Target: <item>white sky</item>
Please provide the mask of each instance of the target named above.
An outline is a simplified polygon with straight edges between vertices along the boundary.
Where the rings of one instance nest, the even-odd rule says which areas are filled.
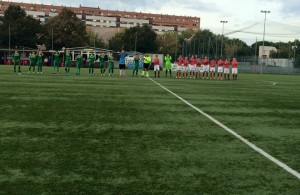
[[[266,31],[266,35],[265,40],[276,42],[281,41],[285,42],[289,41],[293,41],[300,38],[300,4],[299,0],[216,0],[212,1],[202,0],[170,0],[166,1],[156,0],[102,0],[100,1],[90,0],[12,0],[10,1],[17,2],[40,3],[78,7],[79,5],[91,7],[99,7],[102,9],[106,9],[156,13],[179,15],[196,16],[201,18],[201,29],[208,29],[217,34],[222,34],[222,24],[220,23],[221,19],[229,22],[224,25],[224,34],[250,26],[256,23],[259,23],[253,27],[246,29],[244,33],[235,33],[227,36],[231,38],[238,38],[244,41],[249,45],[253,43],[257,40],[261,42],[263,38],[264,14],[260,10],[266,10],[272,12],[267,14]]]

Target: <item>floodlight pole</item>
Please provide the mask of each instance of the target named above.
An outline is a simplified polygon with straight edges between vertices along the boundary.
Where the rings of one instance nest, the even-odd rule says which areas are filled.
[[[224,24],[229,22],[227,21],[220,21],[222,24],[222,35],[221,48],[221,59],[223,56],[223,44],[224,30]]]
[[[264,23],[263,39],[263,47],[262,51],[263,49],[262,54],[262,58],[261,69],[261,73],[262,75],[262,71],[264,62],[265,48],[264,49],[265,45],[265,33],[266,21],[266,17],[267,13],[270,13],[270,11],[263,10],[260,12],[265,14]]]

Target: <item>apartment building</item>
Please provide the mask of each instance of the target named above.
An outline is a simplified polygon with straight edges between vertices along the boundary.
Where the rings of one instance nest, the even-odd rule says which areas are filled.
[[[183,31],[187,29],[200,30],[200,17],[181,16],[162,14],[157,14],[137,12],[132,12],[113,10],[104,10],[99,7],[85,7],[80,5],[79,7],[66,7],[76,13],[77,17],[83,21],[87,26],[105,28],[128,28],[133,27],[138,25],[149,24],[158,34],[169,31]],[[27,12],[26,13],[34,18],[39,20],[43,23],[46,23],[49,19],[58,15],[65,6],[50,5],[42,4],[37,4],[18,2],[0,1],[0,15],[3,15],[5,11],[11,3],[13,5],[18,5]]]

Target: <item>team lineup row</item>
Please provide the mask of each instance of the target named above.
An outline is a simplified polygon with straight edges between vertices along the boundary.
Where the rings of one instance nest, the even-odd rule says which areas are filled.
[[[176,72],[176,78],[195,78],[218,79],[223,80],[223,72],[224,74],[224,79],[229,79],[229,65],[232,64],[232,77],[236,81],[238,72],[237,68],[238,62],[234,57],[232,61],[225,59],[220,59],[217,61],[214,59],[209,59],[205,56],[202,60],[196,56],[191,56],[191,58],[179,56],[177,60],[177,66],[172,64],[172,57],[168,54],[164,57],[166,77],[168,76],[172,77],[172,67],[176,66],[175,68]],[[152,61],[152,59],[147,52],[143,57],[143,59],[138,55],[134,55],[132,76],[137,76],[141,59],[143,61],[143,68],[141,75],[148,77],[150,64],[153,63],[154,67],[154,73],[155,77],[160,77],[160,70],[163,68],[157,54]],[[105,76],[106,64],[108,62],[108,76],[114,76],[114,64],[115,58],[111,52],[106,59],[104,52],[99,55],[100,69],[101,76]],[[38,65],[38,74],[42,74],[43,56],[42,50],[36,53],[32,52],[29,56],[29,60],[30,60],[28,73],[32,71],[35,72],[35,66]],[[119,66],[120,72],[119,76],[126,76],[126,69],[127,65],[126,60],[127,54],[123,49],[119,54]],[[59,54],[56,50],[53,55],[53,73],[57,74],[61,63]],[[65,74],[69,74],[71,65],[71,55],[69,50],[66,50],[64,61]],[[14,65],[14,72],[16,72],[16,68],[18,65],[18,72],[21,73],[20,64],[20,54],[16,50],[12,57]],[[93,53],[88,56],[89,68],[89,74],[94,75],[94,66],[97,59]],[[83,62],[83,58],[80,53],[76,57],[76,75],[80,75]],[[217,71],[217,77],[215,76]]]

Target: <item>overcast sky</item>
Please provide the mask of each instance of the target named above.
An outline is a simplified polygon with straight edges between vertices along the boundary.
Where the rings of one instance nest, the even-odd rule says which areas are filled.
[[[48,4],[69,6],[78,7],[79,5],[91,7],[99,7],[102,9],[106,9],[156,13],[179,15],[196,16],[201,18],[201,29],[208,29],[217,34],[222,34],[222,24],[220,23],[221,19],[229,22],[224,25],[224,34],[226,34],[236,30],[244,29],[242,32],[226,35],[231,38],[238,38],[249,44],[255,43],[256,39],[261,42],[263,38],[264,14],[260,10],[266,10],[272,12],[267,14],[266,29],[266,35],[265,40],[277,42],[281,41],[285,42],[289,41],[293,41],[300,38],[300,4],[299,0],[217,0],[213,1],[201,0],[143,0],[100,0],[98,1],[92,0],[20,0],[10,0],[16,2],[41,3]]]

